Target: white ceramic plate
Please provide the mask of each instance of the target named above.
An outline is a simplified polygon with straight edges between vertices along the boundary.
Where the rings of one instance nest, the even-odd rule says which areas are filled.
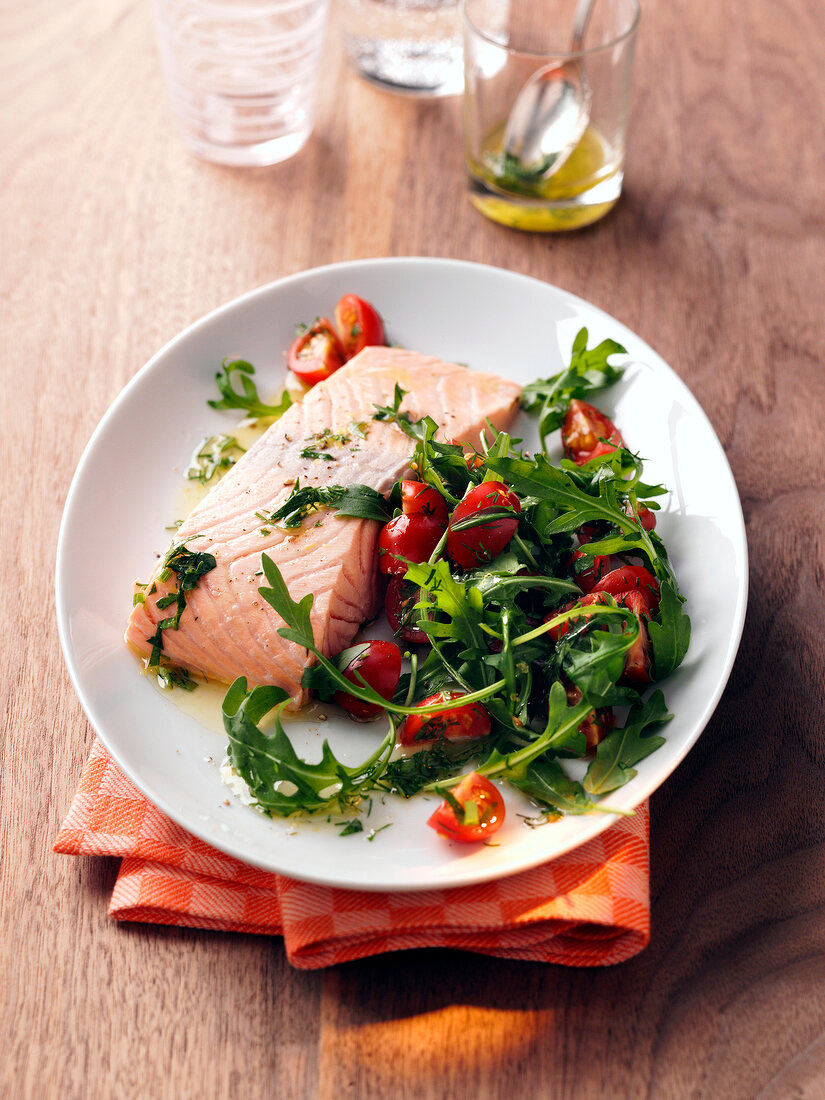
[[[259,289],[215,311],[183,332],[149,361],[110,407],[83,455],[68,497],[57,552],[57,609],[61,641],[72,680],[91,724],[118,764],[151,801],[190,832],[241,860],[308,881],[380,891],[458,886],[502,876],[536,865],[586,841],[611,824],[609,814],[573,817],[534,830],[523,826],[514,797],[496,847],[449,845],[423,824],[436,803],[432,800],[376,800],[366,828],[393,823],[368,842],[368,832],[342,837],[328,824],[271,820],[231,799],[218,774],[225,744],[207,693],[198,704],[198,689],[184,710],[143,675],[122,640],[135,578],[144,578],[169,541],[184,466],[201,436],[230,428],[234,414],[208,409],[215,370],[226,355],[253,361],[262,395],[275,394],[283,378],[284,353],[297,323],[331,311],[341,294],[354,291],[378,307],[392,342],[526,382],[562,370],[578,328],[588,326],[591,344],[610,336],[629,350],[627,375],[600,402],[614,416],[630,446],[647,457],[646,480],[665,482],[672,490],[659,522],[692,617],[693,637],[685,663],[663,686],[674,719],[664,730],[668,743],[639,765],[637,778],[609,797],[612,806],[632,810],[665,780],[699,736],[720,698],[740,641],[747,596],[747,552],[740,502],[725,455],[701,407],[669,366],[626,327],[587,302],[539,281],[490,267],[445,260],[409,258],[360,261],[312,270]],[[336,719],[289,724],[297,747],[319,754],[321,737],[328,735],[336,752],[353,763],[369,754],[384,728]],[[525,416],[513,432],[529,441],[535,425]]]

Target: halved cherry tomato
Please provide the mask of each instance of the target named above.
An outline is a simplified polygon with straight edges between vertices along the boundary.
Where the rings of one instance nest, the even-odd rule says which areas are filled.
[[[654,511],[643,505],[637,509],[638,520],[640,524],[648,533],[656,528],[656,515]],[[633,514],[629,501],[625,506],[625,511],[627,515],[632,516]]]
[[[571,601],[544,616],[544,622],[548,623],[560,613],[575,608],[586,608],[596,604],[605,603],[605,596],[592,592],[584,595],[578,600]],[[552,640],[557,643],[568,631],[570,624],[578,621],[579,615],[571,620],[566,620],[556,627],[552,627],[548,633]],[[583,611],[581,617],[589,618],[592,612]]]
[[[423,630],[407,621],[412,609],[419,599],[420,588],[398,575],[391,577],[385,597],[385,611],[388,622],[393,632],[407,642],[414,644],[429,644],[429,637]]]
[[[320,318],[304,332],[296,337],[288,350],[287,359],[289,368],[307,385],[312,386],[327,378],[345,363],[344,349],[330,321],[325,318]]]
[[[583,593],[589,593],[606,572],[608,568],[609,559],[607,556],[599,555],[594,556],[592,565],[586,569],[577,572],[574,567],[575,563],[583,557],[587,557],[586,553],[580,550],[574,550],[568,562],[568,568],[571,573],[573,581],[577,584]]]
[[[611,452],[624,444],[621,434],[611,420],[594,406],[574,398],[570,403],[561,431],[565,455],[579,465],[583,465],[595,457]]]
[[[410,480],[404,480],[401,484],[402,503],[401,501],[402,514],[410,516],[420,514],[428,517],[441,525],[443,530],[447,525],[448,515],[447,503],[438,491],[425,482]]]
[[[612,707],[601,707],[593,710],[582,722],[579,727],[579,732],[584,733],[587,749],[594,749],[615,725],[615,717]],[[583,694],[576,684],[565,684],[565,689],[569,706],[574,706],[582,700]]]
[[[609,525],[602,521],[592,521],[582,525],[576,533],[580,544],[583,545],[603,538],[609,529]]]
[[[626,655],[624,669],[619,682],[638,684],[650,682],[652,678],[649,635],[645,623],[645,617],[650,613],[646,599],[641,591],[633,590],[622,593],[615,598],[617,603],[636,613],[639,627],[638,636]],[[557,643],[567,632],[571,624],[577,623],[580,617],[589,618],[593,612],[586,609],[594,605],[607,602],[608,593],[593,590],[579,600],[568,604],[546,615],[544,621],[548,622],[562,611],[582,607],[582,614],[562,623],[548,632],[553,641]]]
[[[407,570],[407,564],[401,558],[418,563],[427,561],[444,533],[444,527],[436,521],[422,513],[410,515],[401,514],[387,523],[380,532],[378,541],[379,553],[379,570],[385,574],[404,575]]]
[[[628,592],[637,592],[645,599],[647,614],[655,613],[659,607],[660,597],[660,588],[658,580],[648,569],[642,566],[632,566],[624,565],[607,573],[591,588],[591,593],[605,592],[615,597],[618,603],[623,604],[622,597]]]
[[[657,520],[655,512],[647,507],[642,506],[638,511],[639,520],[642,527],[649,532],[655,529]]]
[[[646,599],[640,591],[632,590],[617,598],[617,602],[623,602],[624,606],[636,613],[639,630],[638,636],[626,655],[624,668],[621,681],[633,685],[650,683],[652,679],[651,668],[652,664],[649,635],[645,621],[645,617],[649,612]]]
[[[504,482],[488,481],[471,488],[453,512],[448,526],[447,551],[450,558],[457,564],[465,569],[489,562],[502,552],[516,532],[518,525],[517,513],[521,512],[521,505],[515,493]],[[454,529],[460,522],[492,508],[506,508],[514,510],[513,518],[505,517],[461,530]]]
[[[427,824],[445,838],[468,843],[486,840],[500,828],[505,818],[505,807],[501,792],[488,780],[474,771],[465,776],[453,790],[450,799],[445,801],[429,818]]]
[[[400,648],[394,643],[382,640],[375,639],[367,641],[365,649],[355,655],[343,670],[343,675],[354,684],[360,685],[356,672],[377,692],[388,700],[392,699],[400,678],[402,657]],[[354,718],[359,721],[369,721],[383,713],[384,709],[376,704],[369,703],[343,691],[337,691],[334,696],[335,702],[342,707]]]
[[[335,318],[337,330],[347,361],[367,346],[383,346],[386,342],[383,323],[380,316],[371,304],[353,294],[347,294],[340,299],[335,308]]]
[[[399,730],[399,743],[406,746],[419,745],[423,743],[444,740],[452,741],[480,739],[489,735],[491,728],[489,715],[483,704],[472,702],[428,715],[408,715]],[[422,708],[435,704],[464,698],[466,693],[455,691],[442,691],[427,698],[419,704]]]

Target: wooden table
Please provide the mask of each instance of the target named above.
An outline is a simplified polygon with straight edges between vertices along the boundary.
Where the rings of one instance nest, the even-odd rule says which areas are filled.
[[[147,6],[125,0],[45,0],[5,8],[2,114],[4,388],[2,562],[3,825],[2,1096],[81,1098],[352,1098],[635,1097],[813,1098],[825,1096],[825,607],[825,493],[823,487],[825,232],[823,10],[820,0],[697,5],[691,0],[647,2],[638,47],[626,192],[614,215],[589,231],[563,238],[522,235],[485,222],[464,199],[458,102],[412,102],[381,95],[346,73],[332,37],[316,133],[297,159],[269,170],[235,171],[197,162],[171,128]],[[317,972],[293,972],[277,939],[116,924],[105,915],[117,861],[55,857],[50,846],[76,785],[92,736],[62,665],[51,597],[56,533],[71,474],[91,431],[113,398],[149,355],[196,317],[258,284],[328,261],[403,254],[442,255],[502,265],[581,294],[627,323],[671,362],[704,405],[729,455],[744,503],[751,558],[751,595],[744,640],[726,695],[696,748],[653,799],[653,943],[639,958],[610,970],[576,971],[452,952],[416,951]]]

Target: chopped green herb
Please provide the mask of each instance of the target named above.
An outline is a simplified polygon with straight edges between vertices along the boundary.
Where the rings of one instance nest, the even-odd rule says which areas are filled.
[[[148,640],[153,644],[147,668],[156,672],[163,686],[183,686],[183,669],[173,676],[167,665],[162,667],[163,632],[168,629],[178,629],[181,617],[186,606],[186,593],[194,589],[204,574],[214,569],[217,563],[215,557],[211,553],[191,551],[186,545],[185,541],[171,546],[164,559],[159,576],[165,583],[174,574],[177,578],[177,589],[166,594],[156,601],[156,606],[162,610],[175,605],[175,613],[159,621],[154,634]],[[154,583],[148,592],[153,595],[157,588]]]
[[[324,452],[320,452],[309,447],[307,447],[300,452],[300,456],[307,459],[314,460],[336,461],[335,457],[331,454]]]
[[[278,404],[265,404],[259,398],[256,385],[251,379],[256,370],[251,364],[243,360],[229,361],[225,359],[222,364],[222,370],[215,375],[216,386],[221,394],[221,401],[209,400],[207,404],[216,409],[235,409],[244,410],[250,417],[273,418],[280,417],[292,404],[291,398],[285,389]],[[237,375],[241,387],[238,391],[233,387],[234,375]]]
[[[268,522],[290,528],[300,527],[306,517],[322,507],[334,508],[336,515],[370,519],[386,522],[391,518],[392,512],[383,496],[368,486],[354,485],[346,488],[339,486],[302,487],[297,479],[293,490],[283,505],[269,516],[265,517]]]
[[[397,421],[399,416],[405,415],[409,423],[409,414],[400,414],[399,409],[404,397],[408,393],[397,382],[394,389],[393,405],[384,406],[375,405],[376,412],[373,415],[372,419],[378,421]]]
[[[186,479],[199,481],[202,485],[208,483],[216,474],[224,472],[233,465],[244,451],[234,436],[219,434],[214,436],[206,437],[196,447],[185,474]]]

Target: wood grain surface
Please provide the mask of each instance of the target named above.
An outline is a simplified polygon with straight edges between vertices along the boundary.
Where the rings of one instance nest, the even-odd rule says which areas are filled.
[[[818,1098],[825,1096],[825,495],[823,487],[825,222],[825,8],[820,0],[645,2],[637,56],[625,196],[607,221],[575,236],[527,236],[486,223],[467,203],[462,182],[459,101],[412,102],[380,94],[345,72],[336,35],[329,37],[317,131],[299,157],[272,170],[238,171],[200,163],[183,148],[170,123],[147,5],[131,0],[11,0],[2,7],[0,130],[2,197],[2,646],[2,945],[0,949],[0,1088],[4,1097],[334,1100],[653,1097]],[[119,390],[154,351],[199,315],[259,284],[331,260],[406,254],[450,256],[502,265],[583,295],[633,328],[671,363],[704,405],[728,453],[744,503],[751,559],[751,595],[744,640],[728,689],[699,744],[652,801],[653,943],[639,958],[609,970],[577,971],[441,951],[410,952],[311,973],[291,971],[278,939],[115,924],[105,914],[117,862],[54,856],[50,846],[75,788],[92,736],[63,667],[54,622],[53,563],[61,510],[75,465],[93,428]]]

